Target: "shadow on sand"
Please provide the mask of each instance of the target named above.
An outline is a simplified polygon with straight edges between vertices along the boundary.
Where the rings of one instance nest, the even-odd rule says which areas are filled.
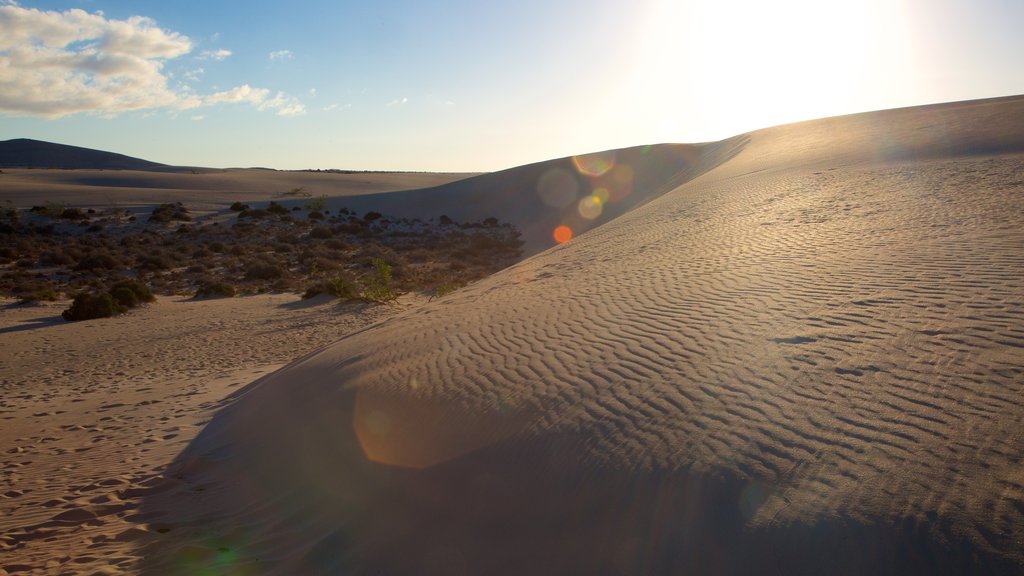
[[[141,542],[145,574],[442,574],[449,575],[810,574],[1014,574],[1020,567],[984,553],[957,535],[942,518],[859,521],[824,517],[814,523],[750,527],[750,517],[771,491],[770,487],[714,471],[625,469],[587,459],[587,433],[511,437],[420,470],[371,463],[355,429],[356,393],[348,390],[305,420],[301,429],[277,430],[269,416],[275,412],[258,393],[248,398],[243,390],[235,405],[221,412],[167,470],[164,482],[150,488],[138,516],[151,524],[152,538]]]

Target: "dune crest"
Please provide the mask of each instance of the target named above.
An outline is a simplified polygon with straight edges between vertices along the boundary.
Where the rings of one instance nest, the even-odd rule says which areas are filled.
[[[272,573],[491,574],[778,573],[1014,573],[1024,569],[1024,476],[1021,472],[1024,381],[1024,144],[1024,97],[833,118],[759,131],[732,157],[615,220],[460,291],[356,333],[250,385],[219,413],[170,468],[168,488],[149,497],[143,507],[171,529],[144,549],[148,569],[162,574],[216,567]]]

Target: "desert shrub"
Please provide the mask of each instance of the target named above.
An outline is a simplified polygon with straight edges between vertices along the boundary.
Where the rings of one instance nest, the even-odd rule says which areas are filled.
[[[223,243],[218,241],[214,241],[207,244],[208,248],[213,252],[220,253],[225,251],[226,247]]]
[[[348,276],[338,275],[330,279],[319,282],[308,287],[302,297],[305,299],[311,298],[321,294],[329,294],[337,298],[344,300],[351,300],[360,297],[360,293],[355,283]]]
[[[138,281],[132,280],[127,280],[116,283],[112,286],[109,292],[111,296],[118,305],[128,308],[132,308],[144,303],[150,303],[156,300],[151,290],[144,284]]]
[[[260,209],[253,209],[249,210],[243,210],[239,212],[238,216],[239,220],[245,218],[258,219],[256,220],[269,218],[272,214],[268,210]]]
[[[319,211],[312,211],[308,213],[308,218],[312,220],[322,220],[324,219],[324,215]]]
[[[61,211],[60,217],[63,219],[76,220],[82,220],[87,218],[87,216],[81,209],[77,208],[66,208]]]
[[[59,295],[56,290],[51,287],[42,287],[19,295],[19,303],[24,304],[31,304],[42,301],[54,301],[59,300]]]
[[[461,287],[461,285],[454,282],[449,281],[443,283],[435,288],[432,298],[439,298],[451,293],[455,291]]]
[[[332,237],[332,231],[330,227],[324,226],[316,226],[311,230],[309,234],[310,238],[319,239],[327,239]]]
[[[173,220],[184,221],[190,221],[191,217],[188,215],[188,211],[180,201],[175,203],[169,203],[161,204],[153,210],[148,220],[152,222],[158,222],[165,223]]]
[[[68,266],[74,263],[76,261],[71,256],[59,248],[53,250],[41,253],[39,257],[39,262],[44,265],[63,266]]]
[[[30,212],[37,213],[50,218],[60,218],[66,207],[65,202],[55,201],[47,201],[41,206],[32,206],[29,210]]]
[[[230,205],[229,209],[233,211],[242,211],[249,210],[250,207],[248,205],[238,201],[237,201]]]
[[[387,302],[395,299],[399,296],[392,285],[392,273],[391,268],[382,258],[374,258],[372,261],[373,272],[364,280],[364,288],[360,296],[365,300],[376,302]]]
[[[200,285],[195,295],[196,298],[215,298],[234,297],[237,293],[236,287],[221,281],[206,281]]]
[[[439,218],[439,222],[441,225],[445,225],[445,226],[453,224],[454,222],[449,216],[445,215],[441,215]]]
[[[286,275],[286,271],[283,266],[279,263],[271,261],[266,262],[254,261],[249,262],[245,268],[245,278],[255,280],[269,280],[281,278]]]
[[[108,293],[96,294],[82,293],[75,296],[70,308],[62,312],[62,317],[68,321],[77,321],[109,317],[116,315],[123,311],[116,304],[112,296]]]
[[[166,253],[160,252],[150,254],[139,257],[136,261],[136,267],[141,270],[154,271],[163,270],[167,270],[173,267],[175,263]]]
[[[121,263],[113,256],[107,252],[96,252],[82,257],[75,266],[74,270],[79,271],[102,270],[112,270],[120,267]]]
[[[374,211],[369,211],[364,215],[363,220],[368,223],[382,218],[382,213]]]
[[[484,226],[489,227],[494,227],[498,226],[498,219],[494,217],[488,217],[483,220],[483,222]]]
[[[272,214],[284,215],[288,215],[288,209],[274,201],[270,201],[266,211]]]

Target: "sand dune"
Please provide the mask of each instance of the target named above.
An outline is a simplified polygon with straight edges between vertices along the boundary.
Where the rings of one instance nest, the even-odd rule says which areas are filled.
[[[307,350],[317,348],[413,304],[407,299],[391,307],[341,306],[324,300],[300,301],[296,295],[265,295],[242,298],[196,301],[180,298],[161,298],[158,303],[110,320],[67,323],[59,318],[67,302],[28,307],[5,303],[0,309],[0,457],[0,574],[113,574],[138,572],[138,539],[164,529],[157,520],[140,512],[141,499],[164,485],[163,470],[205,424],[227,395],[262,375],[275,370]]]
[[[713,144],[650,146],[562,159],[463,180],[463,175],[280,173],[256,169],[188,173],[4,170],[2,195],[21,207],[52,198],[89,206],[101,190],[123,206],[181,200],[194,210],[221,210],[231,201],[269,199],[297,186],[356,208],[421,211],[469,221],[492,216],[521,225],[534,257],[443,298],[345,313],[331,303],[273,296],[195,302],[169,299],[116,319],[67,324],[55,320],[63,305],[0,308],[0,441],[0,574],[832,574],[1020,574],[1024,563],[1024,96],[872,113],[774,127]],[[585,219],[578,203],[601,187],[609,191],[599,215]],[[542,252],[559,223],[574,227],[575,239]]]
[[[195,213],[222,211],[234,201],[253,202],[274,200],[289,205],[300,205],[318,196],[340,197],[428,187],[463,179],[474,174],[416,173],[363,173],[293,172],[258,169],[216,169],[198,168],[194,174],[191,170],[110,170],[88,169],[64,170],[30,169],[4,169],[0,177],[0,199],[17,207],[29,207],[51,201],[81,207],[150,208],[159,203],[181,201]],[[288,196],[289,191],[302,188],[300,195]]]
[[[206,569],[237,573],[471,574],[1018,573],[1024,570],[1024,191],[1024,97],[833,118],[754,132],[742,149],[712,146],[706,172],[606,224],[452,295],[360,331],[250,385],[221,410],[172,465],[160,490],[144,497],[143,514],[167,529],[142,547],[144,569],[157,573],[194,573]]]

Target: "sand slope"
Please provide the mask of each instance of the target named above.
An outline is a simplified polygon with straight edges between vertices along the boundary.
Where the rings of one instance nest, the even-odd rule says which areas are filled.
[[[168,530],[143,546],[144,568],[153,573],[547,574],[934,573],[1018,573],[1024,570],[1024,183],[1024,97],[839,117],[755,132],[739,153],[694,179],[620,218],[459,292],[358,332],[245,388],[178,457],[160,490],[144,498],[143,510]]]
[[[137,541],[149,531],[163,530],[162,524],[139,511],[142,498],[163,486],[162,471],[202,428],[227,395],[312,348],[320,347],[410,305],[408,296],[392,307],[341,306],[323,299],[301,301],[297,295],[264,295],[241,298],[196,301],[170,297],[117,318],[71,323],[59,319],[68,302],[20,307],[5,299],[0,306],[0,574],[103,574],[136,573],[139,569]]]

